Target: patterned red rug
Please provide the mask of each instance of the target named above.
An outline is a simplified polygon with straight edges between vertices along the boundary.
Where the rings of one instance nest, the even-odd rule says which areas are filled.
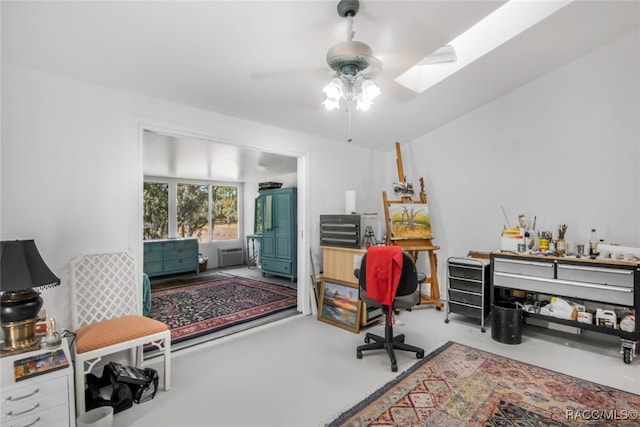
[[[189,286],[152,292],[152,307],[150,313],[151,318],[162,321],[168,325],[171,331],[172,343],[176,343],[217,331],[232,326],[262,318],[297,306],[297,294],[295,290],[280,286],[235,276]]]
[[[455,343],[448,342],[329,424],[330,427],[345,426],[401,426],[405,427],[448,426],[638,426],[640,421],[640,396],[562,374]]]

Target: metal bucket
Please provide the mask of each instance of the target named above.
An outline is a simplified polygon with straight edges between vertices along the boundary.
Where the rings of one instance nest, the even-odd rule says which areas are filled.
[[[518,303],[502,301],[497,301],[492,304],[492,324],[491,331],[492,339],[501,343],[508,344],[520,344],[522,339],[523,317],[523,311],[521,307]]]

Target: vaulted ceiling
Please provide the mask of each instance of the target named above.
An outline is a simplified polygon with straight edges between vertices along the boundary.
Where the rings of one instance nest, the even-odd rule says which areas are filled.
[[[324,59],[329,47],[346,39],[346,21],[336,13],[337,1],[216,1],[70,2],[2,1],[2,61],[178,103],[341,141],[348,138],[348,121],[346,112],[324,110],[322,89],[332,74]],[[383,92],[368,112],[355,111],[352,116],[352,143],[386,151],[396,141],[405,142],[424,134],[638,27],[640,20],[638,1],[573,1],[419,95],[394,81],[396,77],[421,59],[452,40],[503,5],[505,1],[362,1],[354,21],[355,39],[366,42],[383,62],[383,71],[375,78]]]

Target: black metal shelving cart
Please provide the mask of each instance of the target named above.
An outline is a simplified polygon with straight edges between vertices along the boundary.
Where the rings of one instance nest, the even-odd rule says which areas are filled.
[[[450,257],[447,261],[447,310],[445,323],[449,323],[449,313],[455,313],[480,320],[482,333],[486,331],[485,325],[485,321],[490,312],[489,283],[490,276],[489,271],[490,265],[488,260],[469,258]]]

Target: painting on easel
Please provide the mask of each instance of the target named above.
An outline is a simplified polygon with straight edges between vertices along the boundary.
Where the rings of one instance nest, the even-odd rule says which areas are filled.
[[[414,195],[413,183],[401,182],[394,182],[393,184],[394,194],[397,196],[406,197],[410,197]]]
[[[432,239],[432,234],[428,206],[427,204],[406,203],[389,205],[389,217],[391,225],[392,238],[395,240],[400,239]]]

